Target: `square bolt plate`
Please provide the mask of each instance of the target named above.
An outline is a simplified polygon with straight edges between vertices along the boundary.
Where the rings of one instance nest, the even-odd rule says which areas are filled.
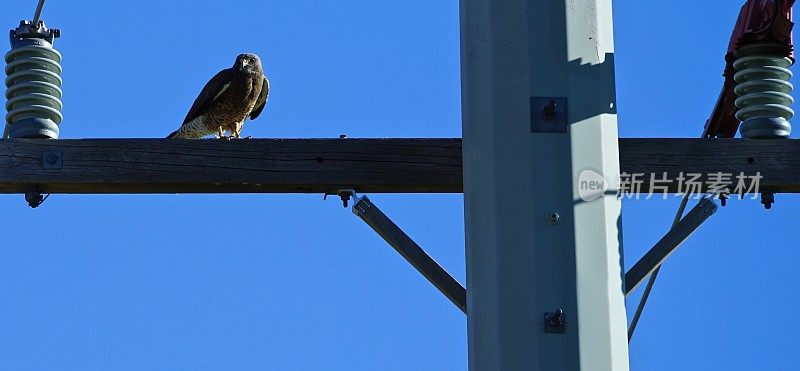
[[[58,170],[63,168],[63,163],[62,152],[59,150],[45,150],[42,155],[42,168],[46,170]]]

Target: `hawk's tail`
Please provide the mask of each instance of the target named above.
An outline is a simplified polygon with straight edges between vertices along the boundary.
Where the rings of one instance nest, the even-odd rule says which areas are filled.
[[[169,134],[166,138],[168,139],[175,138],[178,134],[178,130],[175,131]]]

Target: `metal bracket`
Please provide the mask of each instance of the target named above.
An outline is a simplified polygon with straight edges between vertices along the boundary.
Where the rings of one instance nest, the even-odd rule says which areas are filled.
[[[625,275],[625,296],[629,295],[637,287],[677,249],[680,245],[712,215],[719,209],[713,199],[707,197],[702,200],[694,207],[663,237],[638,261],[634,265]]]
[[[567,98],[563,97],[530,97],[531,121],[531,132],[548,133],[568,133],[567,103]]]
[[[10,30],[10,38],[12,47],[18,42],[23,39],[43,39],[53,45],[56,38],[60,38],[61,34],[60,29],[48,29],[42,20],[35,22],[22,20],[18,28]]]
[[[45,170],[59,170],[63,168],[63,161],[62,152],[59,150],[45,150],[42,155],[42,168]]]
[[[565,317],[564,313],[562,309],[558,309],[554,312],[546,312],[544,315],[544,329],[545,333],[551,333],[564,334],[566,329],[565,328]]]
[[[465,314],[467,310],[466,297],[466,289],[406,234],[376,206],[371,202],[367,196],[355,197],[355,190],[340,190],[340,194],[346,194],[354,197],[354,203],[352,207],[352,212],[361,219],[377,233],[432,284]]]

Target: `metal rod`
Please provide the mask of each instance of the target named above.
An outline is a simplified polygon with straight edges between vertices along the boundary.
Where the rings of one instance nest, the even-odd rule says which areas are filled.
[[[628,341],[629,343],[634,333],[646,303],[659,272],[660,272],[661,266],[658,266],[653,272],[650,277],[640,300],[638,304],[630,325],[628,329]]]
[[[709,198],[704,198],[662,238],[625,274],[626,296],[630,293],[643,282],[645,278],[649,275],[657,268],[707,219],[716,212],[717,206],[715,202]]]
[[[363,220],[416,269],[430,282],[463,312],[466,314],[466,289],[435,261],[418,245],[365,196],[356,201],[352,208],[353,213]]]
[[[46,0],[39,0],[34,16],[33,21],[33,27],[38,27],[38,23],[40,19],[41,14],[45,1]]]
[[[647,276],[647,272],[651,272],[649,280],[635,312],[628,330],[628,342],[632,337],[634,332],[664,260],[709,217],[716,211],[717,206],[711,199],[705,198],[694,207],[685,218],[681,219],[689,198],[689,194],[685,194],[677,211],[670,231],[652,248],[634,266],[626,275],[626,295],[630,294],[640,283]]]
[[[647,301],[650,293],[662,266],[658,266],[650,276],[647,284],[638,304],[630,325],[628,329],[628,341],[630,342],[631,339]],[[680,205],[674,217],[671,229],[674,229],[682,217],[690,195],[688,193],[683,195]]]

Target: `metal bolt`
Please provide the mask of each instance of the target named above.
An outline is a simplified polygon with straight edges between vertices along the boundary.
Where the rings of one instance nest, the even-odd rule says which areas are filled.
[[[560,220],[560,216],[558,213],[554,212],[548,215],[548,220],[551,225],[555,225],[559,224]]]
[[[762,192],[761,195],[761,202],[765,207],[765,209],[771,209],[772,205],[774,202],[774,193],[768,192]]]
[[[544,111],[544,116],[548,118],[553,118],[556,114],[556,101],[554,100],[550,100],[548,104],[545,106]]]
[[[563,310],[558,308],[550,318],[549,321],[551,325],[558,325],[563,324]]]
[[[45,196],[37,189],[31,189],[25,192],[25,199],[28,204],[31,208],[36,208],[42,204],[50,195]]]
[[[560,308],[553,312],[546,312],[544,315],[544,329],[546,333],[558,333],[562,334],[565,333],[565,326],[564,311]]]

